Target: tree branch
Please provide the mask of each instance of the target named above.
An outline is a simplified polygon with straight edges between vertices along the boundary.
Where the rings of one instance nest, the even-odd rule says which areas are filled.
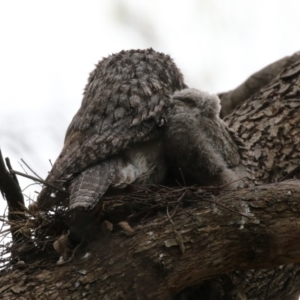
[[[237,106],[241,104],[257,92],[263,87],[270,83],[283,69],[287,67],[300,60],[300,52],[298,51],[292,55],[283,58],[265,67],[259,71],[250,76],[248,79],[235,89],[228,92],[218,94],[222,103],[222,109],[221,114],[222,118],[230,114]]]
[[[167,215],[161,216],[145,226],[141,225],[135,228],[136,234],[132,237],[128,237],[120,232],[115,233],[107,238],[101,238],[95,243],[89,257],[85,259],[78,257],[71,263],[51,270],[58,276],[50,277],[46,270],[34,270],[32,274],[27,276],[27,282],[32,282],[28,290],[24,281],[22,288],[36,295],[52,290],[53,296],[63,293],[66,288],[73,296],[77,293],[88,293],[92,299],[142,299],[170,299],[186,287],[197,284],[221,274],[235,270],[245,270],[255,268],[274,268],[281,265],[300,261],[300,226],[299,181],[294,180],[280,183],[249,188],[219,196],[215,200],[232,209],[248,215],[249,219],[214,204],[194,199],[189,200],[195,204],[183,210],[179,210],[172,218],[175,227],[171,224]],[[180,249],[174,231],[175,230],[181,235],[185,248],[184,254]],[[2,276],[0,285],[4,286],[11,282],[11,278]],[[47,287],[39,282],[36,278],[47,282]],[[7,291],[3,296],[11,295],[11,291]],[[59,277],[60,285],[56,286]]]
[[[15,212],[24,212],[24,199],[17,179],[15,175],[11,175],[7,170],[5,166],[1,150],[0,151],[0,190],[3,196],[3,198],[7,200],[8,210],[8,220],[13,221],[26,220],[25,214],[18,214]],[[21,232],[15,231],[13,226],[10,224],[10,229],[12,236],[13,244],[16,245],[24,244],[28,241],[28,237],[24,236]],[[8,158],[6,159],[7,164],[10,170],[11,168],[10,162]],[[13,257],[17,255],[15,251],[12,255]]]

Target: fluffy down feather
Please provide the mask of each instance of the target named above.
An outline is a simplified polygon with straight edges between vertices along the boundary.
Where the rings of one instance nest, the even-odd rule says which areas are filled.
[[[215,95],[211,95],[205,92],[195,89],[183,89],[183,90],[175,92],[171,100],[171,104],[168,116],[168,122],[165,129],[164,140],[168,165],[170,166],[172,175],[178,179],[184,177],[187,182],[194,184],[199,184],[220,185],[232,182],[243,178],[248,175],[245,169],[241,163],[241,157],[244,150],[242,141],[228,128],[224,121],[220,119],[219,115],[221,107],[219,98]],[[234,188],[244,184],[245,180],[240,180],[228,186]]]

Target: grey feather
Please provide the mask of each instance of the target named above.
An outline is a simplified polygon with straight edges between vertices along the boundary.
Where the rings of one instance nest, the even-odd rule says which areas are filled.
[[[220,119],[219,115],[221,107],[219,98],[215,95],[211,95],[205,92],[195,89],[184,89],[180,91],[175,92],[171,100],[171,104],[168,116],[168,122],[165,129],[164,140],[168,164],[171,168],[171,173],[176,177],[180,179],[182,175],[191,183],[215,185],[220,185],[237,180],[245,176],[245,171],[241,163],[241,158],[240,154],[242,141],[236,137],[228,128],[224,121]],[[231,186],[236,187],[237,183]]]
[[[110,186],[115,179],[115,175],[116,165],[114,160],[109,160],[92,166],[80,173],[74,178],[72,180],[69,187],[70,195],[69,204],[70,208],[83,207],[94,207],[98,201],[104,194]]]
[[[149,141],[161,139],[163,121],[166,117],[170,101],[170,95],[186,86],[183,81],[183,76],[170,57],[164,54],[156,52],[152,49],[125,51],[109,56],[98,63],[95,69],[90,75],[85,90],[81,106],[67,129],[64,146],[62,150],[46,180],[51,183],[65,187],[71,194],[71,207],[82,206],[86,208],[92,208],[110,185],[112,181],[118,178],[118,166],[130,170],[129,165],[140,165],[135,161],[126,161],[126,149],[130,149],[136,145]],[[51,189],[46,186],[41,192],[38,198],[38,203],[41,208],[49,209],[57,199],[50,199]],[[110,164],[116,166],[115,174],[110,179],[104,178],[103,174],[107,164],[106,159],[111,159]],[[95,192],[84,195],[85,191],[92,189],[96,188]],[[148,174],[147,180],[151,180],[156,177]],[[154,152],[162,151],[160,145]],[[138,176],[133,176],[132,180],[138,181]],[[143,149],[141,156],[148,155]],[[83,188],[74,188],[80,183]],[[148,172],[155,170],[151,165]],[[96,187],[98,181],[100,187]],[[157,157],[162,156],[159,152]]]

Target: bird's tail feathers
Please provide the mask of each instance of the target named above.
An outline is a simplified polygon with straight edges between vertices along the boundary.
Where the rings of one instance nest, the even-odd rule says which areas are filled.
[[[114,180],[115,174],[115,164],[110,160],[98,164],[90,167],[75,177],[69,187],[70,197],[69,201],[69,205],[70,209],[79,208],[83,208],[87,210],[93,209],[98,202],[99,198],[103,196]]]

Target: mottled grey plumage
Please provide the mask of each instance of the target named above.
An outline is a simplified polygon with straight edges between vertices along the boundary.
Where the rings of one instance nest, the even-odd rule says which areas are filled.
[[[125,51],[109,56],[98,63],[95,70],[91,73],[85,89],[82,103],[67,130],[63,149],[46,180],[56,185],[66,187],[70,193],[69,208],[82,207],[92,209],[109,186],[122,187],[130,183],[157,183],[163,179],[165,172],[165,167],[161,142],[161,132],[170,102],[169,96],[176,91],[185,87],[182,74],[169,56],[148,49]],[[56,199],[50,198],[51,188],[45,187],[38,197],[38,202],[41,208],[48,209]]]
[[[247,175],[245,169],[241,164],[242,141],[231,131],[219,116],[221,105],[218,97],[196,89],[184,89],[174,93],[168,115],[168,122],[165,129],[164,139],[167,161],[173,175],[179,179],[183,177],[190,183],[216,185],[220,185],[234,181],[242,178]],[[244,182],[240,181],[229,186],[235,188]]]

